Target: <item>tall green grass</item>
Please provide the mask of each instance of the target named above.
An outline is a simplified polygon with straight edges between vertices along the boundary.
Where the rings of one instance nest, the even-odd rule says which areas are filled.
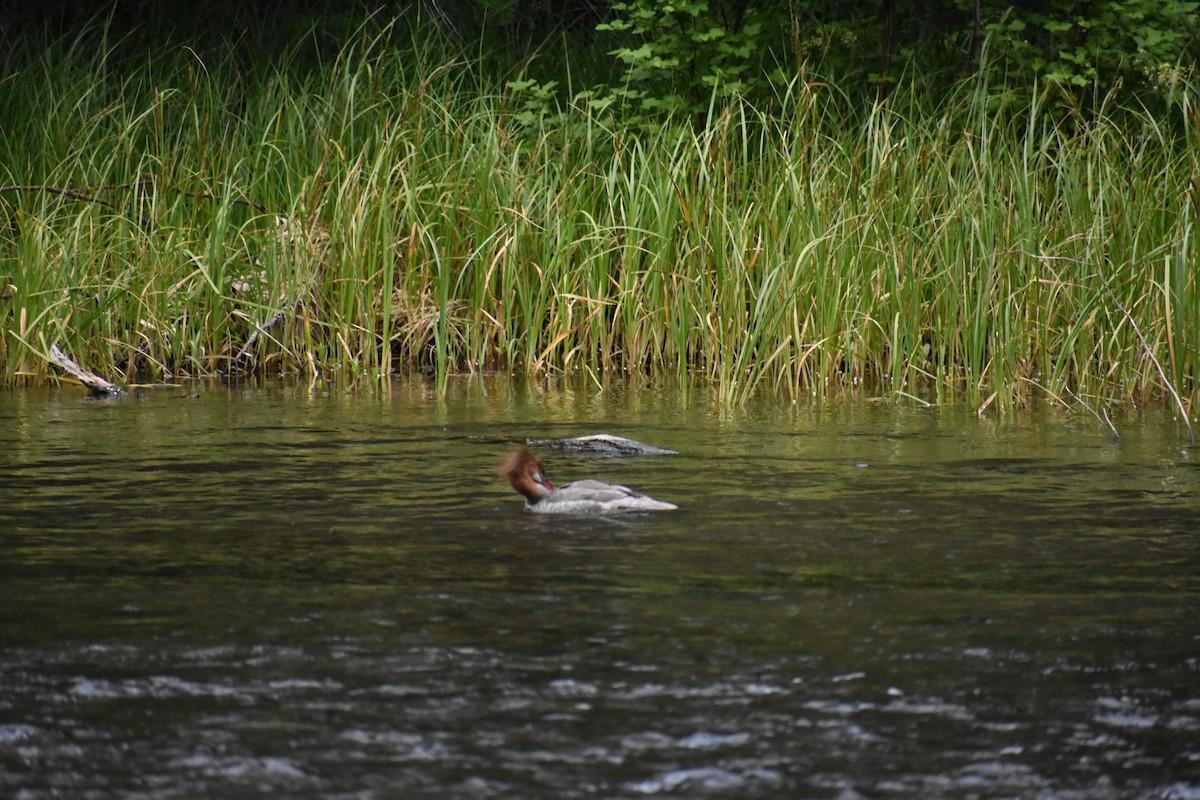
[[[333,59],[301,67],[300,50],[268,68],[247,69],[236,51],[204,55],[183,46],[147,54],[138,66],[111,67],[112,52],[67,42],[6,56],[1,86],[9,122],[0,132],[0,184],[25,186],[0,193],[0,370],[7,385],[45,381],[53,342],[97,372],[159,379],[254,370],[378,380],[397,370],[427,369],[442,387],[453,372],[494,369],[646,375],[688,384],[706,379],[732,404],[766,391],[784,398],[850,389],[1006,408],[1074,395],[1096,404],[1168,402],[1171,387],[1194,403],[1200,371],[1200,166],[1200,121],[1194,84],[1168,119],[1116,105],[1065,115],[1041,107],[1050,92],[1021,103],[987,86],[971,86],[934,106],[917,84],[897,87],[886,105],[864,108],[835,86],[797,78],[768,110],[735,104],[702,131],[683,120],[628,126],[580,102],[529,114],[528,97],[386,27],[363,32]]]

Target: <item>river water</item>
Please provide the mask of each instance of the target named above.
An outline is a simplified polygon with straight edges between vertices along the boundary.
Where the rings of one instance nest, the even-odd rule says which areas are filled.
[[[372,396],[301,386],[188,386],[115,401],[87,401],[77,389],[0,393],[0,796],[19,798],[643,798],[1200,798],[1200,452],[1166,411],[1119,416],[1120,443],[1085,412],[1051,409],[1008,415],[855,400],[723,410],[703,393],[576,383],[552,386],[494,377],[454,381],[442,403],[418,380]],[[680,506],[677,512],[602,518],[532,516],[489,469],[522,440],[605,431],[680,450],[679,456],[612,459],[539,450],[555,483],[587,476],[627,484]]]

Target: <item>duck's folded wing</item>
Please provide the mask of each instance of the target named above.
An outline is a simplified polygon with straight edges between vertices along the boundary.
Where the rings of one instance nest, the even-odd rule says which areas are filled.
[[[587,502],[594,502],[603,506],[608,510],[675,510],[677,506],[641,494],[625,486],[604,483],[592,480],[580,480],[562,489],[569,489],[573,495]]]
[[[573,497],[600,502],[604,502],[629,497],[640,496],[636,492],[622,485],[609,484],[593,480],[579,480],[562,487],[558,490],[563,494],[569,494]]]

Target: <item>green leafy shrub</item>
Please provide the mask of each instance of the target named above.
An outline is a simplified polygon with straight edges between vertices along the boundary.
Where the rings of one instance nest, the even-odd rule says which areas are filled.
[[[1200,3],[1152,0],[1127,0],[1091,3],[1058,0],[1029,7],[1014,5],[985,27],[989,52],[987,67],[1011,80],[1029,83],[1038,78],[1072,88],[1077,96],[1092,92],[1101,98],[1119,82],[1169,93],[1182,81],[1197,38],[1196,12]]]
[[[632,0],[612,4],[616,17],[598,26],[598,30],[624,33],[624,43],[609,53],[626,65],[622,84],[613,90],[614,95],[633,110],[646,112],[675,111],[695,116],[704,115],[713,104],[761,85],[764,80],[759,64],[767,42],[764,32],[768,12],[750,4],[725,2],[699,2],[695,0]]]

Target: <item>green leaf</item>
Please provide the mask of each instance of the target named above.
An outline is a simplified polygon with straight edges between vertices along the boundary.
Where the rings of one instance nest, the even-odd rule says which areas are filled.
[[[713,26],[707,31],[695,34],[692,38],[698,42],[707,42],[716,40],[725,36],[726,32],[721,26]]]

